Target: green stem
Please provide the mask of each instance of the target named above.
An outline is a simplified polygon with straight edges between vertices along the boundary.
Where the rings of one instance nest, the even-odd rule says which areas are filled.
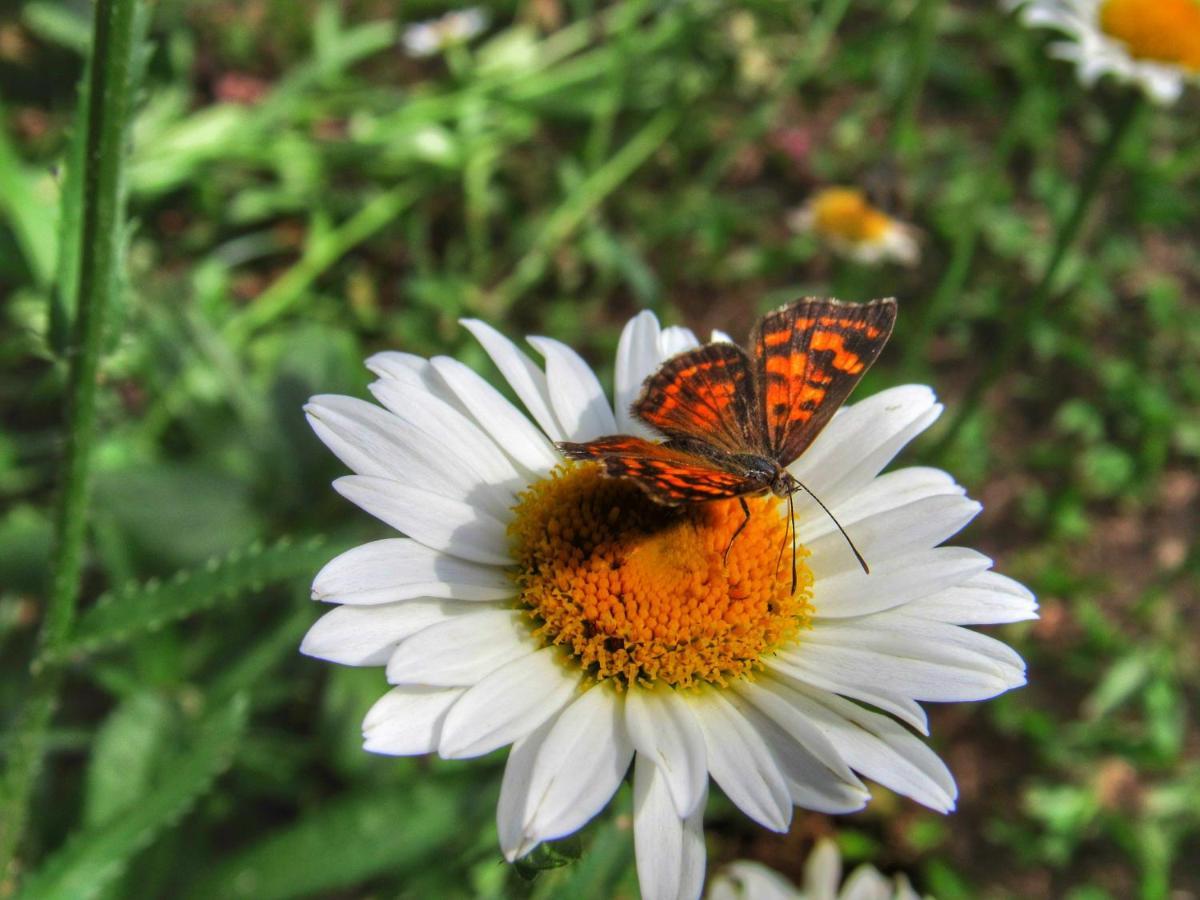
[[[918,108],[928,74],[936,32],[937,19],[943,0],[920,0],[913,14],[913,32],[910,44],[910,59],[904,91],[901,97],[892,132],[893,144],[897,151],[905,155],[912,155],[920,146],[920,138],[916,124]]]
[[[954,442],[965,424],[976,412],[986,392],[1010,367],[1027,338],[1031,327],[1043,316],[1059,270],[1069,250],[1078,237],[1088,211],[1097,197],[1104,180],[1117,158],[1121,147],[1145,106],[1141,93],[1131,91],[1113,117],[1107,138],[1096,150],[1082,181],[1069,214],[1057,230],[1052,251],[1041,278],[1027,301],[1010,306],[1017,310],[1016,316],[1004,333],[1001,344],[968,389],[953,420],[932,452],[935,457],[943,454]]]
[[[96,415],[96,384],[107,310],[117,285],[123,245],[123,180],[127,127],[131,103],[138,0],[98,0],[95,13],[85,167],[78,307],[67,351],[69,366],[66,406],[66,451],[61,476],[50,589],[39,644],[39,655],[51,654],[69,638],[79,596],[90,489],[90,467]],[[27,817],[30,796],[41,767],[45,734],[53,712],[62,676],[59,667],[43,667],[34,670],[27,701],[14,730],[14,738],[0,791],[0,876],[9,884]]]

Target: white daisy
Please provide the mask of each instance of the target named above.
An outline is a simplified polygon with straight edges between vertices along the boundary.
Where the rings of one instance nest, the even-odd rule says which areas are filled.
[[[401,38],[402,43],[408,54],[414,57],[428,57],[436,55],[452,45],[466,43],[486,29],[488,18],[484,11],[476,6],[462,10],[448,12],[439,18],[413,24],[405,28]]]
[[[725,866],[712,880],[707,896],[708,900],[921,900],[906,877],[900,874],[889,880],[866,862],[859,866],[841,885],[841,859],[836,844],[826,837],[817,843],[805,864],[803,889],[798,889],[776,872],[762,864],[749,861],[739,861]]]
[[[1050,27],[1066,32],[1073,40],[1051,44],[1052,55],[1075,63],[1081,83],[1090,86],[1106,73],[1136,84],[1158,103],[1173,103],[1181,94],[1185,81],[1200,76],[1200,0],[1004,0],[1007,8],[1020,8],[1022,21],[1027,25]]]
[[[861,190],[845,187],[829,187],[816,192],[805,205],[789,214],[788,224],[794,231],[813,234],[843,256],[865,265],[877,265],[886,261],[894,261],[907,266],[919,263],[920,251],[916,229],[893,218],[870,204]]]
[[[698,344],[693,334],[641,313],[625,327],[617,351],[614,404],[579,354],[549,337],[528,339],[545,360],[540,366],[486,323],[465,321],[529,413],[521,412],[474,371],[454,359],[387,352],[368,359],[377,405],[344,396],[315,396],[305,408],[316,434],[355,472],[333,485],[342,495],[405,535],[355,548],[330,562],[314,579],[314,598],[339,605],[312,626],[302,652],[349,666],[385,666],[391,688],[364,719],[365,749],[384,754],[471,758],[511,745],[497,812],[500,843],[509,861],[577,830],[603,809],[633,765],[634,836],[643,897],[695,899],[702,890],[705,862],[702,822],[710,777],[748,816],[775,832],[788,829],[794,804],[831,814],[858,810],[870,798],[860,774],[940,812],[953,809],[957,790],[946,766],[913,732],[928,733],[921,701],[981,700],[1025,683],[1024,663],[1008,646],[961,626],[1032,619],[1035,600],[1022,585],[990,571],[991,560],[967,548],[938,547],[981,510],[944,471],[916,467],[879,474],[900,449],[935,420],[942,409],[926,386],[895,387],[841,410],[790,470],[827,502],[870,562],[873,574],[864,575],[829,518],[802,502],[796,510],[801,586],[792,594],[790,554],[780,555],[786,505],[763,499],[724,560],[728,539],[743,517],[737,502],[697,504],[676,511],[656,505],[628,481],[603,478],[595,465],[564,462],[553,444],[643,429],[627,412],[641,384],[668,356]]]

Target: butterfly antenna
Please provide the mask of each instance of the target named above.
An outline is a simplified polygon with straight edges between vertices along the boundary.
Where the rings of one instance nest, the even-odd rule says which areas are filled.
[[[791,530],[791,548],[792,552],[791,581],[791,595],[795,594],[797,583],[796,554],[796,536],[794,518],[793,494],[788,493],[788,523],[785,527],[785,537],[786,539],[788,526]]]
[[[802,489],[813,499],[833,522],[847,543],[864,572],[870,575],[870,569],[865,559],[841,524],[824,503],[805,484],[795,480],[796,489]]]

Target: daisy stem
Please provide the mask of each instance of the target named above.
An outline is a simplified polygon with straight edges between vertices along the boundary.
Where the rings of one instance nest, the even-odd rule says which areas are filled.
[[[133,93],[134,50],[139,19],[138,0],[99,0],[95,8],[87,122],[78,304],[65,352],[68,362],[65,456],[61,471],[49,592],[36,656],[50,655],[70,637],[80,590],[90,488],[90,467],[95,429],[97,372],[103,342],[106,313],[117,287],[124,243],[123,212],[123,173],[128,119]],[[63,677],[59,666],[34,666],[25,704],[13,726],[0,794],[0,893],[12,883],[14,859],[24,830],[31,792],[41,769],[45,739]]]
[[[1116,162],[1120,149],[1145,107],[1141,92],[1130,91],[1112,117],[1107,138],[1096,148],[1082,180],[1069,213],[1056,231],[1052,250],[1042,275],[1027,301],[1016,300],[1006,306],[1016,314],[1004,332],[1000,346],[989,358],[984,368],[968,388],[955,416],[939,441],[931,451],[935,458],[941,456],[952,446],[966,423],[974,416],[986,392],[1010,367],[1025,342],[1032,327],[1043,317],[1056,277],[1068,251],[1078,238],[1087,213],[1098,196],[1105,177]]]

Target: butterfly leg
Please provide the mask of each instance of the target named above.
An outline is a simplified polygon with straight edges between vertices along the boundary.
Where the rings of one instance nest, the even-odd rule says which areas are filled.
[[[732,535],[724,552],[723,559],[723,563],[727,566],[728,560],[728,556],[734,542],[748,524],[751,516],[750,510],[744,497],[739,496],[738,500],[741,506],[744,516],[742,521]]]

